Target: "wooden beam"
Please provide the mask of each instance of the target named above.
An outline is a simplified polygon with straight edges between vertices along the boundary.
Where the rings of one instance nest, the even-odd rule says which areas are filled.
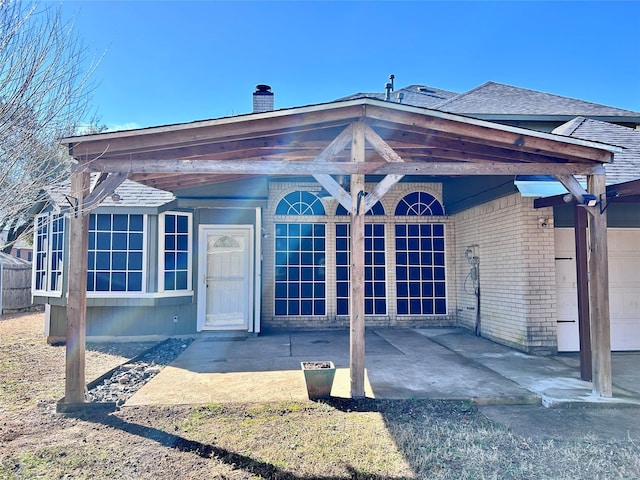
[[[71,178],[71,196],[75,204],[69,220],[69,251],[68,274],[67,323],[66,327],[65,404],[84,403],[85,379],[86,304],[87,267],[88,233],[88,215],[83,215],[84,201],[84,196],[88,193],[90,180],[89,174],[84,172],[73,172]]]
[[[405,176],[398,174],[388,174],[377,184],[366,198],[364,202],[365,206],[365,214],[396,184]],[[365,138],[386,161],[392,163],[400,163],[404,160],[369,126],[366,124],[365,133]]]
[[[351,212],[350,247],[351,264],[350,270],[350,381],[352,398],[362,398],[366,395],[364,389],[365,377],[365,332],[364,309],[364,285],[365,281],[364,268],[364,232],[364,207],[365,175],[351,175],[351,197],[352,203]],[[351,151],[353,163],[364,163],[365,155],[365,123],[361,121],[354,125]]]
[[[552,151],[533,148],[529,148],[525,145],[520,145],[493,140],[483,137],[474,137],[452,134],[447,132],[425,129],[413,126],[405,126],[400,128],[396,125],[372,120],[371,124],[394,150],[404,158],[408,159],[410,150],[424,149],[424,154],[434,157],[461,157],[472,155],[482,158],[490,158],[507,160],[514,159],[521,161],[581,162],[592,165],[594,161],[584,160],[574,155],[565,153],[565,149],[556,149]],[[454,152],[458,152],[457,156]]]
[[[587,212],[584,208],[574,204],[573,208],[574,216],[574,222],[576,275],[579,339],[581,379],[585,381],[592,381],[592,365],[589,300],[588,263],[587,230],[588,225],[587,218]]]
[[[352,141],[353,133],[353,124],[350,124],[315,158],[314,162],[319,163],[324,163],[332,160]],[[351,211],[352,203],[351,197],[334,178],[327,174],[318,173],[313,175],[317,182],[321,184],[325,190],[335,198],[349,212]]]
[[[118,186],[122,184],[127,177],[127,174],[123,173],[113,173],[105,177],[101,177],[90,193],[86,197],[84,200],[83,211],[87,212],[100,205],[105,198],[113,193]]]
[[[590,254],[589,264],[590,270],[590,324],[592,357],[593,389],[594,393],[602,397],[612,397],[612,380],[610,334],[609,288],[608,273],[607,215],[606,210],[601,211],[599,205],[589,208],[591,214],[589,216]],[[587,179],[589,192],[599,198],[606,193],[605,175],[590,175]]]
[[[589,160],[597,162],[610,162],[614,156],[611,151],[578,144],[574,140],[563,143],[553,136],[535,133],[527,134],[518,129],[510,127],[496,127],[488,122],[480,121],[468,118],[466,122],[459,119],[445,118],[446,114],[422,115],[414,113],[387,109],[376,106],[367,106],[367,118],[385,121],[396,124],[398,129],[402,129],[404,125],[413,128],[424,129],[472,138],[481,139],[487,143],[507,145],[512,145],[518,149],[535,151],[558,152],[565,156],[569,156],[576,159]]]
[[[308,162],[297,162],[254,159],[239,161],[189,160],[158,160],[148,159],[138,161],[104,160],[94,162],[83,167],[88,171],[97,171],[132,174],[139,173],[222,174],[257,175],[311,175],[315,174],[342,175],[360,174],[367,175],[384,175],[388,174],[411,175],[436,175],[440,176],[475,175],[559,175],[592,174],[602,171],[602,167],[588,167],[583,164],[562,163],[554,164],[515,163],[489,162],[480,164],[468,162],[440,162],[436,161],[422,162]]]
[[[321,184],[325,190],[343,206],[348,212],[351,212],[352,206],[352,202],[351,195],[345,191],[342,187],[334,178],[329,175],[323,174],[315,174],[313,176],[317,182]]]
[[[568,190],[579,203],[584,203],[584,199],[586,194],[588,193],[577,180],[573,175],[557,174],[555,176],[558,181]]]
[[[606,189],[609,202],[613,201],[617,203],[626,201],[626,198],[640,195],[640,180],[636,180],[632,181],[608,185]],[[534,200],[534,208],[539,208],[551,206],[561,205],[565,203],[563,199],[564,195],[556,195],[549,197],[539,198]],[[636,198],[630,201],[637,202]]]
[[[403,162],[402,158],[367,124],[365,127],[365,137],[366,139],[380,155],[383,158],[388,162]]]
[[[317,162],[325,162],[333,160],[339,153],[341,153],[352,140],[353,132],[353,124],[349,124],[322,152],[321,152],[314,161]]]
[[[74,157],[80,161],[91,161],[107,152],[111,155],[122,153],[128,153],[183,146],[188,147],[206,143],[236,141],[282,135],[287,135],[291,138],[305,131],[344,126],[350,124],[361,115],[362,105],[352,105],[347,107],[295,113],[279,112],[271,112],[261,118],[241,116],[232,117],[188,124],[152,128],[127,132],[118,132],[66,139],[74,146]]]

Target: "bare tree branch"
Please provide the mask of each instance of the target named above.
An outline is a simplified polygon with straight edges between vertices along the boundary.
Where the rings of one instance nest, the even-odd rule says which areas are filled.
[[[59,142],[61,138],[77,134],[79,126],[97,123],[89,114],[89,102],[92,89],[89,80],[98,62],[89,60],[87,50],[74,34],[72,22],[65,22],[62,17],[62,6],[42,6],[36,2],[13,0],[0,0],[0,229],[8,230],[9,237],[2,249],[10,249],[10,244],[31,227],[30,210],[34,204],[44,200],[43,186],[69,179],[71,159]]]

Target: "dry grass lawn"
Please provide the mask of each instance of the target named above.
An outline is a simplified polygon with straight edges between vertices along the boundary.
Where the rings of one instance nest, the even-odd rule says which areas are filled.
[[[64,347],[47,346],[42,337],[42,314],[28,314],[0,318],[0,479],[24,479],[28,478],[147,479],[215,478],[226,479],[626,479],[640,478],[640,446],[634,439],[600,441],[595,437],[534,439],[513,433],[483,416],[473,405],[463,402],[365,400],[271,404],[224,404],[160,407],[126,407],[112,414],[73,419],[55,414],[55,401],[63,395]],[[93,347],[87,351],[88,379],[94,378],[139,352],[140,344]]]

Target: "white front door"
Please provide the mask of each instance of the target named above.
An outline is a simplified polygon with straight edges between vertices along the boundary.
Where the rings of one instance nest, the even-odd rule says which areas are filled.
[[[253,308],[253,226],[213,226],[201,225],[199,235],[199,271],[201,279],[198,294],[198,330],[233,329],[249,329]]]

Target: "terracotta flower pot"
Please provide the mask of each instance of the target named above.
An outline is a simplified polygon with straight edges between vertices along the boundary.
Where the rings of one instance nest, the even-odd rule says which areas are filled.
[[[301,365],[304,375],[309,399],[312,400],[330,397],[333,382],[335,374],[335,365],[330,361],[304,361]]]

